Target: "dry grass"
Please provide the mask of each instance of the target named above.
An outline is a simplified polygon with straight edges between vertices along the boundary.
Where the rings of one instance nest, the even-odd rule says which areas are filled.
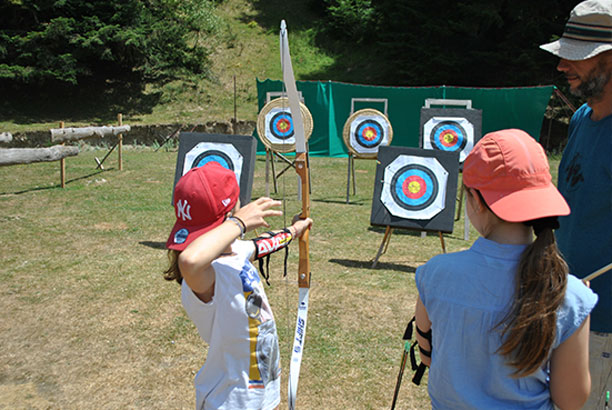
[[[180,306],[179,287],[160,278],[166,262],[163,246],[174,218],[170,202],[177,153],[128,148],[124,154],[124,171],[96,172],[93,157],[105,154],[90,150],[67,160],[67,189],[59,189],[59,163],[42,163],[0,168],[0,227],[3,236],[0,251],[0,345],[0,408],[31,408],[38,409],[193,408],[192,378],[205,359],[206,348]],[[369,268],[383,238],[383,230],[370,228],[369,219],[375,161],[357,160],[357,195],[346,205],[346,159],[312,158],[312,212],[315,223],[310,245],[313,275],[307,336],[298,397],[298,407],[316,409],[373,409],[390,407],[403,345],[401,338],[407,320],[411,317],[415,300],[414,269],[442,250],[438,238],[402,231],[393,234],[388,250],[375,270]],[[277,317],[284,370],[284,389],[288,374],[289,346],[295,322],[297,248],[293,246],[289,263],[289,279],[282,279],[281,257],[272,258],[272,287],[267,290]],[[406,373],[397,408],[425,408],[428,404],[425,381],[421,387],[412,386]],[[279,198],[284,191],[287,216],[297,212],[296,181],[292,174],[279,180]],[[454,234],[445,236],[448,251],[462,250],[471,244],[463,240],[463,224],[458,221]],[[264,162],[257,159],[253,198],[264,194]],[[282,226],[280,218],[272,226]],[[282,408],[286,405],[284,390]]]

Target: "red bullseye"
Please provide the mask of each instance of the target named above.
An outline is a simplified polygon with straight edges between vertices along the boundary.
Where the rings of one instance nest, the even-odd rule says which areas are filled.
[[[427,190],[427,186],[425,180],[419,176],[415,175],[411,175],[404,180],[402,187],[403,192],[408,198],[413,199],[419,199],[425,194]]]
[[[290,130],[291,125],[289,121],[286,119],[280,119],[277,123],[276,128],[277,126],[277,130],[281,133],[286,133],[289,128]]]
[[[454,130],[448,129],[447,130],[443,130],[440,134],[440,143],[445,146],[448,147],[452,147],[456,145],[457,143],[459,138],[457,134]]]
[[[363,129],[362,135],[364,139],[368,141],[372,141],[376,139],[377,137],[377,130],[372,127],[367,127]]]

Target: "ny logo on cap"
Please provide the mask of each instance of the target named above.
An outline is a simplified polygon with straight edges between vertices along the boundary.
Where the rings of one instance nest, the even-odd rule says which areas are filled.
[[[184,221],[188,220],[192,220],[192,219],[190,215],[190,206],[186,200],[183,201],[183,203],[180,199],[177,203],[177,218],[181,218]]]
[[[225,198],[227,199],[222,200],[222,203],[225,208],[231,201],[231,199],[229,198]]]

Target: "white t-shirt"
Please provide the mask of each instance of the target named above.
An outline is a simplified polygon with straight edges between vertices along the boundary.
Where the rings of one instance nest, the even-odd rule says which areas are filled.
[[[214,296],[210,303],[203,303],[183,280],[182,285],[182,303],[190,319],[194,322],[200,335],[209,345],[208,355],[204,364],[193,381],[196,389],[196,409],[274,409],[280,402],[280,362],[277,331],[273,315],[260,278],[253,264],[249,261],[253,248],[251,243],[237,240],[232,245],[233,255],[217,258],[212,265],[216,273]]]

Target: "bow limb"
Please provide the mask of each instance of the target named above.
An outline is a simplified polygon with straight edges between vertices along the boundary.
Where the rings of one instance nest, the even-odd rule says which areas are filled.
[[[304,129],[300,106],[300,102],[292,66],[288,42],[286,24],[284,19],[281,23],[280,36],[280,48],[283,79],[287,93],[294,129],[294,134],[296,142],[296,150],[295,167],[300,180],[300,189],[302,200],[302,207],[301,218],[306,218],[310,216],[310,192],[308,162]],[[299,257],[298,274],[299,294],[297,318],[291,358],[288,391],[288,403],[289,409],[294,409],[295,405],[304,343],[306,329],[308,308],[308,300],[310,284],[309,235],[309,229],[299,238]]]

